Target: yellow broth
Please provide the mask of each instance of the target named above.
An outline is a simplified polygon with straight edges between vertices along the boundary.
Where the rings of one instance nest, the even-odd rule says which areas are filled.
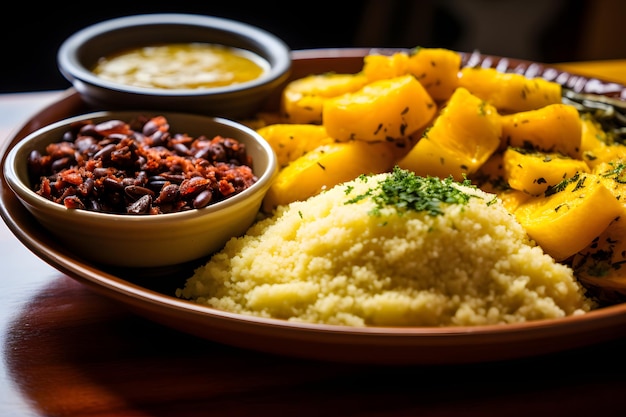
[[[93,70],[96,75],[104,79],[118,83],[139,87],[166,89],[202,89],[220,87],[246,82],[259,78],[269,67],[269,63],[254,53],[241,49],[206,43],[183,43],[146,46],[128,50],[101,58]]]

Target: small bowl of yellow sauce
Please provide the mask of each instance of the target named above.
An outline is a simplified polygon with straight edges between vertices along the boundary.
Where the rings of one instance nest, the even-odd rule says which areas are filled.
[[[163,89],[206,89],[223,87],[252,81],[260,77],[270,69],[269,63],[258,55],[246,50],[207,43],[189,43],[153,45],[138,47],[101,58],[93,70],[95,74],[106,80],[132,86]]]
[[[57,55],[58,65],[64,77],[69,80],[88,105],[98,110],[148,108],[158,110],[183,111],[223,117],[238,118],[250,116],[287,80],[291,67],[291,50],[281,39],[263,29],[233,20],[210,16],[187,14],[168,13],[130,16],[100,22],[76,32],[62,43]]]

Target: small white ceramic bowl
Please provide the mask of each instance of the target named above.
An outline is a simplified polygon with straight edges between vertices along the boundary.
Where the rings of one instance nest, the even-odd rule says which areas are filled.
[[[153,115],[149,112],[129,111],[104,111],[86,114],[57,122],[33,132],[14,146],[7,155],[4,174],[9,186],[21,202],[43,226],[59,239],[59,245],[65,245],[70,251],[87,260],[112,266],[131,267],[154,267],[179,264],[204,257],[220,249],[230,237],[242,235],[255,220],[263,199],[277,170],[277,163],[274,151],[255,131],[230,120],[199,115],[176,113],[159,113],[168,119],[171,133],[186,133],[194,137],[205,135],[210,138],[219,135],[236,139],[245,145],[248,155],[252,157],[253,174],[258,178],[254,184],[237,194],[202,208],[164,214],[112,214],[81,209],[70,209],[37,194],[31,187],[27,165],[31,151],[38,149],[43,155],[46,144],[59,142],[72,123],[89,120],[95,123],[108,120],[130,121],[139,115]]]
[[[129,16],[100,22],[76,32],[62,43],[57,54],[58,67],[63,76],[70,81],[86,103],[96,110],[129,109],[149,109],[199,113],[207,115],[231,118],[241,118],[251,116],[279,86],[285,82],[291,70],[291,51],[281,39],[263,29],[240,22],[218,17],[188,14],[167,13]],[[103,79],[92,72],[100,59],[134,48],[156,45],[199,43],[221,45],[247,51],[261,58],[268,68],[261,76],[253,80],[225,86],[200,89],[192,88],[159,88],[137,87]]]

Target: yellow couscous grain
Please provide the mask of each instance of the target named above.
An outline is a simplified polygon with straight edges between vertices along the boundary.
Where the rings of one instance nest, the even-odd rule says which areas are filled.
[[[355,326],[463,326],[512,323],[582,314],[594,308],[594,302],[588,298],[569,267],[558,263],[527,238],[525,231],[494,196],[466,184],[436,180],[447,194],[461,193],[467,200],[455,202],[436,201],[434,206],[417,210],[406,206],[406,190],[399,190],[400,200],[387,204],[374,196],[384,184],[394,185],[393,178],[400,170],[391,173],[363,176],[337,186],[307,200],[280,207],[273,216],[254,224],[245,236],[232,239],[177,290],[177,296],[201,304],[238,313],[293,321]]]

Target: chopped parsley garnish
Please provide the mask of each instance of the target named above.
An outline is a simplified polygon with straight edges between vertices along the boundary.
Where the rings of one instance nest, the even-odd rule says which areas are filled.
[[[610,170],[606,171],[602,174],[603,177],[612,179],[616,182],[622,184],[626,183],[626,165],[622,162],[612,162],[608,164],[614,167]]]
[[[416,211],[424,211],[433,216],[444,214],[442,205],[465,204],[475,195],[466,193],[452,185],[456,181],[451,177],[441,179],[437,177],[421,177],[395,166],[390,176],[388,176],[376,186],[346,202],[346,204],[352,204],[369,197],[376,205],[371,214],[379,215],[382,208],[388,206],[395,206],[399,212],[411,210]],[[461,184],[465,186],[471,186],[471,181],[466,179]]]
[[[570,178],[566,178],[562,180],[558,183],[548,188],[544,193],[544,197],[549,197],[565,190],[570,183],[576,182],[580,180],[580,173],[578,172]],[[584,185],[579,182],[577,189]]]

